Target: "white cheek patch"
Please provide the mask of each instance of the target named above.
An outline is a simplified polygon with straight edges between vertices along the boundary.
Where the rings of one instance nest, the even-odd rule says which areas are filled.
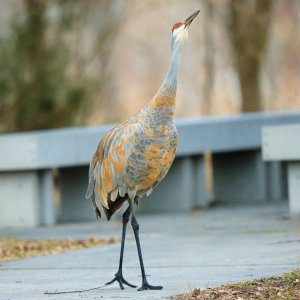
[[[188,38],[188,31],[189,30],[185,29],[184,25],[183,25],[177,29],[174,30],[174,36],[176,37],[176,41],[182,43]]]

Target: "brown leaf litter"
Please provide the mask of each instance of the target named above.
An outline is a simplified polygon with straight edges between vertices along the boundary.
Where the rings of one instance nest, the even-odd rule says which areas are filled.
[[[203,289],[195,289],[188,293],[172,297],[173,300],[262,300],[266,299],[277,300],[300,300],[300,270],[296,270],[283,274],[285,275],[268,278],[226,285],[221,285],[220,287]]]
[[[73,250],[88,248],[101,245],[101,246],[111,244],[117,242],[117,240],[113,238],[105,239],[100,239],[95,237],[91,237],[87,239],[81,240],[57,239],[31,240],[26,240],[13,238],[0,238],[0,262],[5,262],[25,258],[42,255],[51,254],[55,254]]]

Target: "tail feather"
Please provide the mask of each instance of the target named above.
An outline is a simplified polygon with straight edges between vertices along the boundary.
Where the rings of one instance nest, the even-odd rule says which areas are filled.
[[[88,199],[90,199],[93,195],[95,184],[95,180],[92,178],[90,178],[87,191],[85,198]]]
[[[96,203],[94,195],[92,195],[92,202],[94,211],[97,219],[100,219],[101,217],[101,213]]]
[[[87,199],[91,199],[92,201],[94,211],[97,219],[100,219],[101,217],[101,213],[97,205],[94,192],[95,182],[96,181],[92,178],[90,178],[88,187],[87,192],[85,198]]]
[[[108,203],[109,209],[103,207],[107,220],[109,221],[111,217],[116,211],[120,209],[123,203],[124,202],[128,200],[128,196],[127,193],[124,197],[118,196],[115,201],[108,200]]]

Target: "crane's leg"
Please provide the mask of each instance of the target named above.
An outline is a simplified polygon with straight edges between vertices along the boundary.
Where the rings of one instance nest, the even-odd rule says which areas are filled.
[[[136,286],[129,283],[123,278],[122,269],[123,260],[124,248],[126,231],[127,223],[128,223],[131,212],[130,205],[123,214],[122,220],[123,222],[122,233],[121,248],[120,253],[119,268],[116,274],[115,275],[114,279],[106,283],[105,285],[109,285],[115,282],[116,280],[119,284],[121,289],[124,289],[123,284],[127,285],[133,288],[136,288]]]
[[[151,289],[149,290],[160,290],[164,287],[160,286],[153,286],[148,283],[145,272],[142,255],[139,237],[139,225],[133,211],[133,206],[131,200],[129,200],[131,212],[131,224],[134,232],[137,248],[140,263],[142,278],[142,286],[137,290],[139,291]]]

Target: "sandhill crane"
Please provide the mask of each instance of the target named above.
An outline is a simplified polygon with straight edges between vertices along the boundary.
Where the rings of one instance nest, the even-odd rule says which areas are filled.
[[[177,130],[173,120],[175,108],[175,100],[177,85],[177,76],[179,65],[181,47],[187,38],[189,26],[200,11],[197,11],[182,23],[178,22],[172,27],[172,38],[171,42],[172,50],[171,62],[165,78],[161,86],[150,102],[135,115],[128,120],[107,132],[100,142],[90,164],[89,175],[89,183],[86,198],[91,199],[97,219],[102,217],[96,200],[100,203],[108,220],[121,207],[124,202],[128,202],[128,206],[122,217],[123,223],[119,267],[114,279],[105,285],[113,284],[116,280],[122,290],[124,284],[134,288],[137,287],[129,283],[123,278],[122,270],[124,247],[127,224],[131,215],[131,222],[136,242],[142,277],[142,286],[137,290],[160,290],[163,286],[153,286],[148,283],[145,273],[139,237],[139,226],[133,210],[133,203],[137,204],[140,198],[145,195],[149,196],[153,190],[166,175],[174,159],[178,140]]]

